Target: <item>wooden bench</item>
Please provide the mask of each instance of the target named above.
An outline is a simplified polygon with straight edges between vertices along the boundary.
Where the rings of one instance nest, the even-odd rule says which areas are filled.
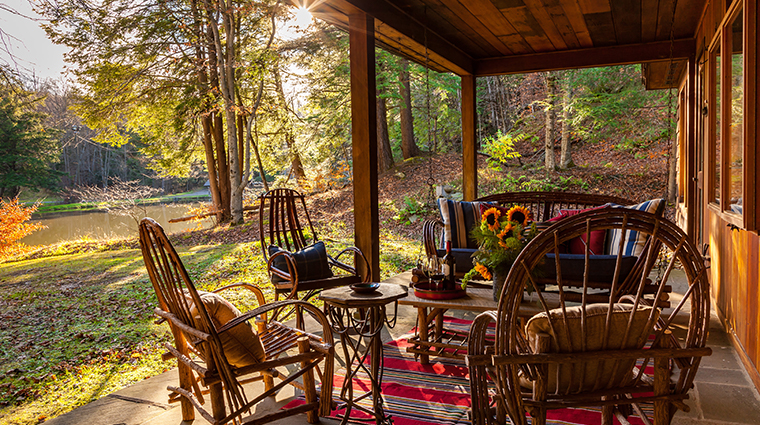
[[[560,192],[507,192],[478,198],[475,202],[486,202],[505,207],[517,205],[523,206],[532,212],[535,223],[541,223],[540,227],[544,228],[549,226],[548,220],[560,214],[560,210],[581,210],[604,205],[610,203],[621,205],[633,205],[637,202],[616,196],[582,193]],[[442,256],[442,245],[444,222],[440,219],[428,220],[423,223],[423,242],[425,250],[427,256]],[[460,247],[453,245],[454,254],[457,259],[457,275],[462,276],[472,267],[470,255],[476,251],[475,247]],[[599,302],[606,300],[609,289],[609,282],[591,282],[590,286],[599,289],[599,294],[588,295]],[[630,271],[634,273],[644,267],[643,258],[638,258]],[[582,287],[582,278],[577,282],[567,282],[568,285]],[[669,305],[666,299],[657,304],[663,307]],[[561,256],[559,260],[566,264],[570,260]],[[578,302],[582,295],[577,294]],[[661,216],[663,207],[658,212]],[[669,285],[665,291],[670,292]],[[568,298],[573,298],[572,293]]]

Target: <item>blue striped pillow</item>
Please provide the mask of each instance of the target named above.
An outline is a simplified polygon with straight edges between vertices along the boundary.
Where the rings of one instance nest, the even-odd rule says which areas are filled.
[[[623,256],[637,256],[641,254],[648,237],[646,234],[640,234],[638,231],[626,230],[625,240],[623,244]],[[635,205],[624,206],[615,204],[610,204],[610,206],[618,208],[626,208],[653,213],[659,216],[662,215],[665,205],[665,200],[661,198],[643,202],[639,204]],[[610,255],[617,255],[619,251],[620,242],[622,235],[622,230],[618,229],[608,229],[606,253]]]
[[[484,202],[471,202],[455,201],[439,197],[438,201],[441,217],[444,224],[444,232],[441,244],[445,248],[445,241],[450,240],[452,243],[452,248],[466,248],[477,249],[478,245],[476,241],[470,237],[469,233],[475,225],[479,225],[480,221],[480,206]]]

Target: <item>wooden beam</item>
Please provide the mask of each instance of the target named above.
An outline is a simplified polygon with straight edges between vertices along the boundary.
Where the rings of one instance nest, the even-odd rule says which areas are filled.
[[[415,42],[422,46],[427,46],[428,50],[436,53],[454,65],[449,71],[459,74],[470,74],[473,70],[473,61],[471,57],[444,38],[429,29],[426,30],[425,25],[417,19],[387,0],[330,0],[331,4],[338,9],[345,10],[356,8],[381,21]]]
[[[562,51],[486,59],[476,62],[475,69],[475,76],[484,76],[523,73],[542,71],[640,63],[644,62],[669,60],[671,44],[669,40],[660,42],[645,43]],[[673,59],[685,59],[695,54],[696,43],[693,38],[674,40],[673,47]]]
[[[461,75],[462,129],[463,185],[463,200],[470,201],[477,199],[477,163],[476,140],[476,78],[472,75]]]
[[[758,17],[758,3],[749,1],[744,6],[744,19],[745,65],[744,74],[745,84],[744,101],[745,105],[744,134],[745,163],[744,190],[745,204],[749,207],[743,209],[746,229],[752,231],[760,230],[760,216],[758,208],[760,204],[760,196],[757,192],[760,185],[760,174],[757,167],[760,156],[760,141],[758,141],[758,119],[760,119],[760,107],[758,107],[758,72],[760,68],[758,62],[759,56],[757,36],[760,24],[760,17]]]
[[[350,70],[351,90],[353,174],[355,235],[355,244],[362,251],[369,261],[371,269],[371,281],[379,282],[380,273],[379,266],[379,222],[377,136],[375,58],[374,19],[361,11],[349,15]],[[360,270],[363,276],[367,275],[367,270]],[[362,262],[356,263],[363,267]]]

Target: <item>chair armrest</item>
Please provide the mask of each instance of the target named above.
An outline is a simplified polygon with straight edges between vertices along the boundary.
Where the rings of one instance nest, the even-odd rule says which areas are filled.
[[[230,284],[214,290],[211,292],[218,293],[223,292],[223,291],[236,288],[242,288],[247,289],[254,293],[257,300],[258,305],[261,306],[266,304],[266,299],[262,290],[262,289],[255,285],[249,283],[242,282]],[[266,320],[266,316],[263,316],[264,320]]]
[[[322,340],[330,343],[333,341],[332,328],[325,314],[319,308],[308,302],[300,300],[289,299],[285,300],[272,302],[249,311],[233,319],[228,322],[218,330],[220,334],[240,324],[253,318],[262,317],[268,317],[267,313],[272,312],[271,317],[276,318],[280,312],[290,307],[298,308],[307,312],[322,328]],[[311,335],[311,333],[307,333],[305,329],[298,329],[307,334]]]
[[[437,256],[437,249],[436,238],[441,239],[443,235],[442,234],[444,224],[442,220],[438,219],[431,219],[423,221],[423,228],[422,232],[423,244],[425,251],[426,257]]]
[[[368,273],[363,279],[364,282],[369,282],[371,279],[371,267],[366,257],[360,249],[356,247],[348,247],[341,251],[334,257],[328,255],[328,261],[331,267],[335,267],[345,271],[354,275],[358,275],[358,272],[355,266],[357,257],[362,261]],[[354,267],[344,262],[340,261],[340,258],[346,253],[354,253]]]
[[[298,281],[298,274],[296,264],[296,262],[291,253],[284,251],[279,251],[270,257],[267,262],[267,269],[269,276],[276,275],[285,281],[294,282],[294,283]],[[287,266],[288,271],[286,272],[273,266],[273,263],[276,258],[282,256],[283,256]]]

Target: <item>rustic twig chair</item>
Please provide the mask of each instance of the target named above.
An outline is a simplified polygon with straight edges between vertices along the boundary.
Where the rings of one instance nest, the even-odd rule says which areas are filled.
[[[371,276],[369,263],[363,253],[356,247],[348,247],[333,257],[327,254],[324,245],[315,232],[302,194],[292,189],[273,189],[260,196],[259,220],[260,240],[262,251],[275,291],[276,297],[283,295],[290,299],[299,298],[298,292],[307,291],[301,298],[307,300],[321,290],[361,282],[368,282]],[[361,261],[367,274],[363,279],[356,265]],[[348,256],[354,257],[350,261],[353,265],[340,260]]]
[[[516,260],[507,278],[497,311],[481,313],[472,324],[467,359],[469,366],[474,424],[504,423],[507,414],[515,425],[527,425],[526,411],[533,417],[532,424],[545,424],[547,410],[579,406],[602,406],[602,424],[612,424],[613,414],[622,422],[633,411],[645,418],[641,403],[654,403],[653,424],[660,425],[669,423],[677,409],[688,410],[685,400],[692,385],[701,357],[712,353],[706,344],[710,314],[709,290],[705,265],[698,251],[685,233],[671,222],[653,214],[621,208],[605,208],[580,214],[561,221],[545,230],[526,246]],[[556,265],[556,292],[550,295],[537,288],[529,299],[541,305],[542,312],[534,316],[525,325],[517,318],[525,289],[536,282],[536,274],[549,253],[557,253],[562,242],[597,229],[631,231],[649,235],[649,242],[642,254],[647,257],[646,266],[636,272],[636,290],[621,297],[622,280],[617,269],[611,283],[611,295],[606,303],[591,304],[583,297],[579,303],[572,303],[564,298],[561,264]],[[682,298],[675,307],[663,309],[652,306],[662,293],[668,281],[675,282],[674,275],[682,273],[686,278]],[[656,293],[645,297],[644,288],[648,277],[658,287]],[[489,345],[486,330],[495,321],[495,345]],[[489,395],[489,379],[495,384],[495,394]],[[589,275],[590,264],[587,259],[584,275]],[[584,285],[583,295],[591,290]],[[618,268],[622,256],[617,254]],[[620,238],[621,249],[626,238]]]
[[[176,252],[160,225],[150,218],[145,218],[139,224],[140,242],[144,261],[159,302],[154,312],[169,323],[175,340],[175,345],[166,344],[170,354],[178,359],[180,378],[180,387],[169,386],[170,401],[182,401],[183,420],[193,420],[195,415],[193,407],[211,424],[240,423],[253,412],[252,408],[261,401],[272,396],[289,384],[302,389],[307,403],[292,409],[275,412],[256,419],[255,423],[264,423],[295,414],[306,413],[309,423],[318,423],[318,416],[328,416],[332,405],[331,399],[334,352],[332,331],[327,319],[319,309],[306,302],[295,300],[280,301],[266,304],[263,293],[257,286],[246,284],[233,284],[214,292],[235,288],[251,290],[259,306],[242,315],[232,306],[225,310],[219,306],[228,304],[225,300],[196,289]],[[285,309],[293,313],[297,323],[303,323],[307,314],[317,322],[321,336],[288,326],[274,319]],[[263,379],[264,390],[251,399],[244,391],[243,385]],[[317,395],[315,388],[315,370],[322,381],[321,394]],[[204,394],[209,394],[211,413],[204,408]],[[256,333],[246,321],[252,318],[256,319]],[[282,371],[285,367],[295,372],[287,374]],[[275,383],[274,378],[279,378],[281,382]],[[208,389],[203,391],[198,383]]]

